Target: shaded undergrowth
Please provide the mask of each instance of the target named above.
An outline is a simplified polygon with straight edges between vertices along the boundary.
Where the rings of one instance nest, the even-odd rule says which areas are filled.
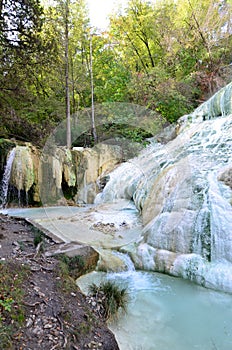
[[[24,280],[28,272],[28,268],[24,266],[11,262],[5,263],[4,261],[0,263],[0,273],[1,277],[0,282],[0,349],[9,349],[12,347],[13,337],[21,336],[16,334],[16,330],[20,327],[25,320],[25,310],[23,304],[23,300],[24,294],[22,286],[23,286]]]

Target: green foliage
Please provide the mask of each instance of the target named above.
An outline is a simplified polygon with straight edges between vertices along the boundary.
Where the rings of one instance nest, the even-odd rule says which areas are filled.
[[[26,50],[30,51],[34,49],[34,45],[38,47],[38,39],[37,32],[41,29],[42,21],[42,8],[40,5],[38,0],[32,0],[28,1],[20,0],[2,0],[0,8],[0,45],[6,49],[12,50],[12,48],[18,52],[21,50]]]
[[[33,242],[35,247],[39,246],[37,245],[43,242],[43,234],[41,232],[37,231],[35,234]]]
[[[1,2],[0,13],[0,24],[2,31],[0,31],[0,56],[1,60],[0,71],[0,115],[1,125],[5,126],[0,131],[2,136],[7,137],[13,137],[23,141],[31,141],[40,145],[49,130],[53,120],[54,108],[47,108],[48,104],[48,95],[52,95],[52,86],[47,74],[54,65],[56,58],[54,46],[54,41],[52,37],[45,37],[45,32],[43,31],[44,21],[43,9],[40,5],[38,0],[27,1],[21,0],[16,1],[10,0],[5,0]],[[9,35],[11,28],[13,32]],[[10,7],[11,11],[7,11]]]
[[[59,264],[57,269],[57,273],[59,277],[57,284],[59,288],[63,290],[64,293],[69,293],[76,289],[77,285],[76,287],[75,279],[80,276],[84,267],[84,261],[81,256],[69,257],[64,254],[60,254],[55,257],[59,260]]]
[[[45,242],[44,238],[45,240],[45,236],[44,234],[41,230],[34,226],[33,227],[32,225],[31,230],[33,233],[34,237],[33,242],[35,247],[36,247],[42,242],[44,243]]]
[[[104,315],[103,315],[105,319],[109,319],[114,317],[117,316],[119,309],[125,312],[127,308],[128,302],[128,293],[126,288],[120,289],[115,283],[108,281],[104,282],[103,282],[98,286],[94,283],[89,286],[89,292],[91,296],[95,297],[97,301],[100,301],[103,306],[104,310]]]
[[[126,66],[123,63],[121,59],[119,54],[115,48],[115,44],[109,37],[105,37],[93,36],[93,64],[94,86],[95,84],[94,93],[96,102],[100,103],[107,102],[122,102],[127,101],[127,84],[130,79],[130,73]]]
[[[0,308],[2,309],[2,313],[6,312],[4,311],[11,312],[12,306],[12,305],[14,302],[14,300],[10,297],[4,297],[3,295],[1,300],[0,298]]]
[[[199,94],[198,90],[190,80],[188,83],[182,82],[176,82],[175,79],[165,76],[163,78],[154,71],[149,76],[141,74],[135,74],[129,88],[130,94],[137,104],[146,106],[148,108],[154,110],[163,117],[163,119],[169,122],[174,122],[183,115],[191,112],[195,106],[193,102]],[[136,91],[134,90],[136,85]]]
[[[57,284],[58,288],[62,290],[64,293],[68,293],[69,294],[74,291],[76,287],[75,280],[70,276],[70,272],[67,264],[61,261],[59,262],[57,274],[58,275]]]
[[[1,261],[0,266],[0,272],[1,276],[0,283],[0,349],[11,349],[11,341],[14,328],[19,326],[24,320],[24,309],[22,304],[23,296],[23,291],[22,287],[24,278],[27,271],[26,267],[21,267],[20,269],[12,263],[7,264]]]
[[[193,107],[185,97],[179,91],[170,89],[171,90],[166,90],[166,94],[162,94],[162,91],[158,91],[156,95],[156,111],[158,112],[165,118],[170,122],[174,122],[180,117],[185,114],[192,112],[193,108]]]
[[[193,101],[208,98],[207,93],[212,95],[219,86],[227,85],[229,78],[226,73],[222,73],[218,68],[230,64],[231,60],[228,55],[226,47],[232,48],[230,31],[231,15],[231,5],[227,2],[207,0],[195,1],[197,0],[159,1],[153,3],[149,1],[131,0],[124,14],[120,12],[111,18],[111,34],[121,45],[119,50],[124,63],[132,72],[132,78],[128,84],[130,101],[134,102],[155,110],[168,120],[172,122],[182,115],[191,111],[195,106]]]
[[[211,95],[219,88],[228,83],[232,79],[231,60],[232,45],[231,26],[231,1],[211,0],[170,0],[166,1],[130,0],[125,10],[116,12],[112,15],[109,32],[99,35],[90,29],[85,1],[70,1],[69,22],[69,82],[71,106],[71,113],[91,106],[90,69],[90,31],[92,35],[94,95],[95,103],[127,102],[142,105],[154,111],[167,120],[172,122],[182,115],[191,112],[193,108]],[[46,138],[65,116],[64,19],[64,0],[56,0],[52,6],[42,8],[39,0],[25,1],[2,0],[0,6],[0,137],[15,138],[24,141],[30,141],[42,147]],[[120,124],[126,125],[128,119],[121,121],[118,115],[119,120],[114,132],[139,142],[144,139],[140,131],[120,128]],[[88,123],[85,133],[91,128],[90,117]],[[83,146],[86,142],[84,136],[80,141]],[[89,144],[93,144],[90,136]]]
[[[98,127],[98,134],[101,141],[103,137],[107,140],[108,139],[120,137],[124,138],[133,142],[143,143],[148,138],[153,136],[151,132],[148,132],[148,131],[138,127],[134,127],[126,124],[116,123],[118,124],[112,123],[108,124],[110,125],[103,125],[100,127]]]

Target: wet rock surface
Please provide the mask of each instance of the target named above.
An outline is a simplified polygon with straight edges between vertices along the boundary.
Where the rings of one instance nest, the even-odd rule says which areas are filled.
[[[23,220],[13,219],[9,217],[0,215],[0,258],[2,263],[12,264],[12,262],[19,267],[27,266],[28,272],[22,286],[24,293],[23,304],[25,312],[24,320],[22,325],[16,329],[12,335],[12,349],[29,350],[44,349],[48,350],[59,349],[74,349],[78,350],[91,349],[115,350],[119,349],[113,334],[106,326],[103,320],[86,298],[80,291],[71,278],[63,279],[60,270],[60,262],[52,256],[45,256],[44,252],[41,252],[42,244],[38,244],[36,249],[34,243],[35,233],[30,225]],[[45,238],[43,241],[43,248],[45,252],[50,246],[57,246],[50,240]]]

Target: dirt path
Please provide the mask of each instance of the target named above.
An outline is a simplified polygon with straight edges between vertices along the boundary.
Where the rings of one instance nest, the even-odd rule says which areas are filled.
[[[12,329],[11,333],[6,336],[6,342],[3,349],[32,350],[76,349],[81,350],[88,349],[111,350],[119,350],[118,346],[113,335],[102,320],[98,317],[90,307],[86,299],[70,277],[66,275],[61,266],[59,261],[53,258],[47,258],[35,248],[34,241],[37,231],[25,221],[0,215],[0,268],[8,267],[13,280],[20,275],[17,271],[21,271],[25,270],[24,277],[21,283],[21,287],[24,293],[21,301],[23,312],[21,323],[11,318],[9,312],[5,312],[6,317],[1,320],[1,312],[0,315],[0,338],[6,335],[6,329]],[[0,280],[0,297],[3,301],[3,292],[5,287],[4,276]],[[44,239],[43,244],[45,249],[56,243],[48,239]],[[18,309],[18,306],[15,300],[11,307]],[[2,349],[1,341],[0,339],[0,348]]]

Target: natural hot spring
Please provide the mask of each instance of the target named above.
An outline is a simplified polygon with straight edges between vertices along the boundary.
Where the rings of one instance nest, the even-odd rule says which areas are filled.
[[[92,273],[79,279],[78,284],[84,291],[91,282],[96,282],[105,278],[116,280],[120,285],[128,286],[130,295],[130,301],[127,314],[121,316],[117,322],[110,324],[110,327],[115,334],[121,350],[193,350],[197,349],[202,350],[228,350],[232,348],[232,296],[224,293],[218,292],[201,287],[185,280],[156,273],[140,272],[130,271],[125,273],[109,274]]]

